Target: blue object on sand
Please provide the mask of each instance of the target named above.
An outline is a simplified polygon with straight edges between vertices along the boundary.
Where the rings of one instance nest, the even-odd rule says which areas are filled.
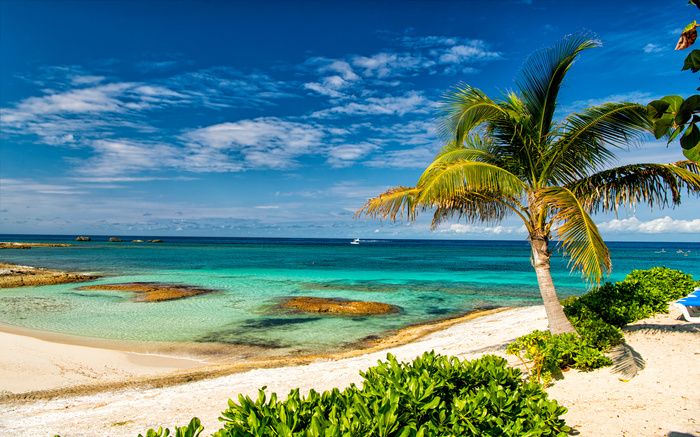
[[[680,309],[685,319],[690,322],[700,322],[700,288],[696,288],[692,294],[675,302],[674,301],[674,305]]]

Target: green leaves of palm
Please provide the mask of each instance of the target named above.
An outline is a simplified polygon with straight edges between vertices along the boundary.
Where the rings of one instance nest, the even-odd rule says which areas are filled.
[[[593,212],[615,210],[621,205],[632,206],[640,202],[661,206],[679,204],[682,189],[700,194],[700,178],[697,165],[690,163],[629,165],[610,169],[615,157],[611,148],[638,142],[653,128],[644,106],[628,102],[610,103],[588,108],[557,123],[554,119],[558,95],[567,72],[581,51],[597,46],[597,42],[584,35],[574,35],[528,59],[517,81],[518,92],[505,93],[500,99],[493,99],[474,87],[461,83],[446,92],[438,108],[438,133],[447,144],[421,176],[415,187],[397,187],[368,202],[355,214],[394,220],[398,217],[414,220],[419,211],[433,210],[433,227],[448,219],[456,217],[472,222],[495,223],[512,214],[519,216],[525,224],[532,239],[549,241],[552,228],[571,259],[572,268],[581,271],[592,283],[599,283],[610,266],[609,252],[589,214]]]
[[[603,241],[597,227],[587,212],[586,207],[582,204],[574,193],[565,187],[550,187],[538,191],[535,195],[537,204],[550,208],[553,213],[551,223],[556,226],[554,230],[558,240],[562,242],[565,253],[571,257],[572,270],[580,270],[585,278],[596,284],[600,283],[604,276],[612,268],[609,250]]]

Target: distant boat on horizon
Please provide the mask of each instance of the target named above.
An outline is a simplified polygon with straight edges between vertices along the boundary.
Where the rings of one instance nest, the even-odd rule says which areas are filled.
[[[360,239],[358,238],[354,239],[356,240],[351,241],[350,245],[351,244],[360,244]]]

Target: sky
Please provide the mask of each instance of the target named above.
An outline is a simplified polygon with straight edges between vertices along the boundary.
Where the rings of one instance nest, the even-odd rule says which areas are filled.
[[[698,75],[681,70],[687,51],[673,51],[684,25],[700,18],[700,11],[685,1],[427,1],[310,1],[25,0],[0,0],[0,233],[58,234],[65,235],[485,239],[524,240],[527,234],[518,218],[507,218],[498,227],[452,221],[431,232],[429,212],[411,224],[352,217],[367,200],[394,186],[413,186],[442,145],[435,132],[435,107],[444,92],[462,81],[495,98],[515,88],[514,80],[529,55],[574,33],[589,32],[602,46],[583,52],[570,71],[560,96],[562,116],[612,100],[645,103],[671,93],[689,97],[698,86]],[[650,210],[648,206],[593,216],[605,240],[700,241],[700,199],[685,196],[680,207]],[[620,163],[677,161],[684,159],[679,145],[649,138],[639,145],[616,152]]]

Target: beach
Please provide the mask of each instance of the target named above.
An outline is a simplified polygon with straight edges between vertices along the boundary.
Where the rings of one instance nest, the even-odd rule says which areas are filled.
[[[207,366],[187,360],[147,356],[119,351],[49,342],[24,335],[2,334],[0,338],[6,347],[0,359],[2,390],[15,392],[47,390],[23,395],[4,395],[0,412],[0,435],[121,436],[136,436],[150,428],[183,426],[194,416],[201,418],[206,436],[220,428],[219,415],[226,407],[228,398],[236,400],[239,394],[255,397],[261,387],[282,396],[298,386],[304,394],[311,389],[321,391],[362,382],[359,373],[391,354],[406,362],[429,350],[463,359],[473,359],[488,353],[506,357],[505,348],[512,340],[535,329],[547,329],[544,307],[536,306],[492,312],[436,327],[394,344],[386,342],[380,347],[343,355],[264,363],[248,363],[252,368],[229,369],[227,375],[215,376],[216,372],[226,373],[225,366]],[[646,368],[627,383],[609,368],[586,373],[571,370],[547,389],[551,397],[570,410],[563,418],[581,436],[700,436],[700,396],[692,382],[700,380],[700,325],[676,319],[680,313],[672,308],[670,313],[637,322],[625,328],[626,341],[646,359]],[[515,357],[507,357],[512,365],[519,365]]]

